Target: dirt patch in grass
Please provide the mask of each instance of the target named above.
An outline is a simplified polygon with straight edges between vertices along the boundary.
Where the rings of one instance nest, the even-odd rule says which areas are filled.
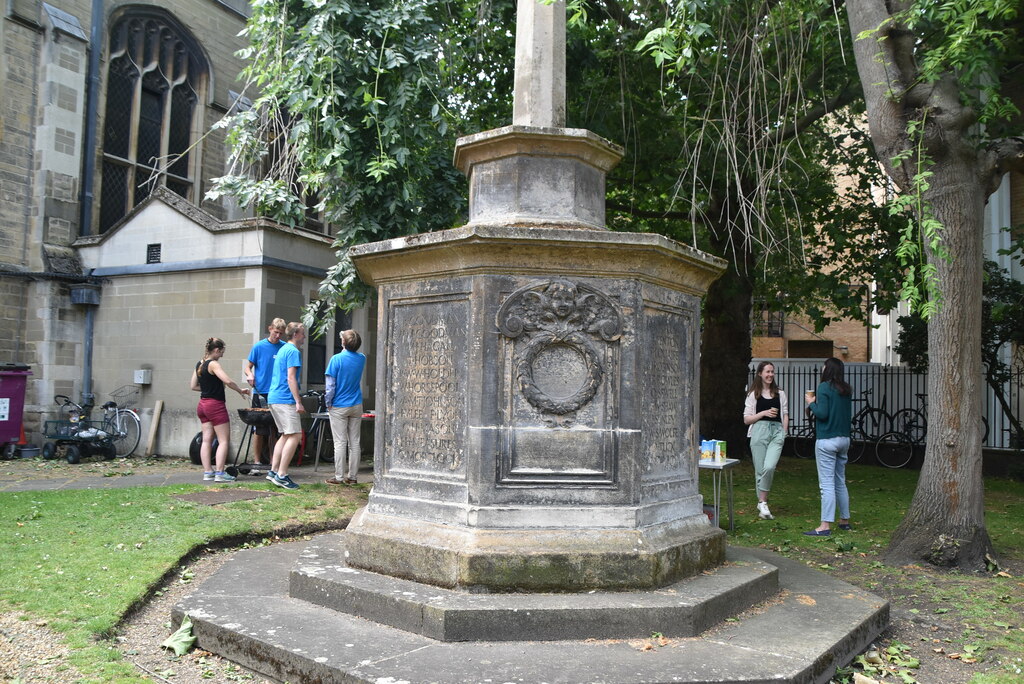
[[[62,479],[85,477],[119,477],[131,474],[140,475],[181,471],[193,471],[197,468],[186,458],[155,456],[149,458],[133,456],[128,458],[119,458],[107,461],[97,457],[85,460],[78,464],[70,464],[61,459],[45,460],[40,458],[26,459],[15,459],[0,462],[0,471],[9,482],[19,482],[27,480]]]
[[[0,613],[0,681],[43,682],[59,683],[79,680],[81,674],[68,664],[70,652],[62,636],[49,628],[45,620],[34,619],[19,612]]]
[[[1024,561],[1007,559],[1001,569],[1010,577],[994,578],[990,575],[971,576],[915,565],[896,568],[883,565],[867,554],[857,551],[837,552],[833,543],[822,539],[821,548],[795,548],[782,550],[788,557],[800,560],[833,576],[868,590],[891,602],[891,625],[875,643],[883,655],[888,648],[894,648],[907,658],[920,660],[920,667],[909,669],[908,674],[922,684],[965,684],[978,673],[1003,673],[1007,681],[1014,681],[1007,668],[1021,665],[1018,655],[1000,646],[1015,630],[1017,644],[1024,639],[1024,619],[1017,608],[1024,603]],[[992,603],[1006,607],[1017,616],[1013,622],[984,608]],[[890,674],[880,681],[902,681],[894,674]]]
[[[211,550],[184,566],[173,580],[166,583],[146,605],[136,610],[130,619],[122,625],[115,641],[124,658],[138,668],[141,673],[156,680],[184,684],[251,682],[262,684],[272,682],[212,653],[196,648],[181,656],[175,656],[173,651],[161,648],[160,644],[172,633],[170,618],[173,606],[192,593],[227,561],[233,551]],[[298,539],[280,543],[305,543],[303,539]]]

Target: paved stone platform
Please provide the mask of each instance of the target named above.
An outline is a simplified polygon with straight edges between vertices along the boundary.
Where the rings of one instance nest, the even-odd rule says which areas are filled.
[[[778,569],[779,594],[696,637],[667,639],[663,645],[643,640],[597,638],[550,641],[481,641],[445,642],[325,608],[289,595],[291,577],[323,543],[318,536],[310,544],[294,543],[240,551],[173,611],[176,623],[186,612],[191,616],[199,646],[277,680],[314,684],[322,682],[614,682],[753,683],[762,682],[823,683],[871,642],[888,625],[889,604],[874,595],[795,562],[763,550],[729,548],[728,560],[752,559]],[[662,633],[670,633],[673,625],[665,624]]]

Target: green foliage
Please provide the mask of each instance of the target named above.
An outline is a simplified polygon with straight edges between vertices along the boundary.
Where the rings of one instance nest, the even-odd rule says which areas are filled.
[[[909,302],[913,311],[928,320],[941,304],[941,284],[937,281],[935,261],[951,259],[942,242],[943,227],[929,204],[933,163],[949,151],[951,132],[973,139],[979,150],[1007,131],[1007,124],[1021,113],[1007,94],[1003,79],[1007,66],[1018,62],[1020,51],[1019,3],[1012,0],[916,0],[904,11],[894,13],[882,26],[861,33],[857,39],[888,39],[906,32],[914,36],[913,56],[892,57],[896,61],[906,60],[897,79],[903,90],[890,90],[889,99],[903,106],[906,146],[889,160],[893,168],[903,168],[909,181],[889,203],[892,213],[905,219],[897,254],[905,270],[901,296]],[[932,120],[951,116],[948,105],[929,101],[923,84],[954,83],[963,109],[953,120],[942,124]],[[931,251],[932,263],[928,262],[925,246]],[[967,127],[977,122],[983,124],[968,131]]]
[[[1001,350],[1008,344],[1019,346],[1024,345],[1024,284],[1014,279],[1008,271],[999,267],[995,262],[986,261],[983,285],[982,330],[982,357],[991,383],[1002,384],[1008,380],[1010,369],[1000,358]],[[920,314],[899,317],[900,333],[895,349],[905,363],[917,372],[926,372],[928,365],[927,322]]]
[[[890,241],[876,229],[888,219],[875,208],[870,192],[879,171],[853,140],[864,136],[852,123],[859,113],[821,105],[851,99],[844,89],[855,83],[844,20],[826,0],[803,0],[764,7],[718,0],[698,0],[665,7],[633,2],[611,3],[596,9],[579,0],[569,3],[568,125],[588,128],[627,147],[627,159],[608,177],[609,225],[615,230],[655,231],[736,260],[743,275],[763,284],[757,291],[780,308],[810,312],[823,325],[834,315],[864,316],[869,280],[883,282],[877,296],[888,297]],[[321,284],[321,302],[307,313],[307,324],[328,321],[330,307],[355,308],[369,295],[343,254],[349,245],[454,226],[465,207],[465,181],[449,162],[456,135],[506,124],[511,109],[514,1],[456,2],[417,0],[347,3],[336,0],[281,3],[258,2],[249,25],[248,78],[259,95],[252,108],[226,120],[234,150],[235,172],[219,180],[214,192],[228,193],[262,213],[297,226],[303,221],[304,196],[314,196],[338,229],[339,263]],[[837,191],[836,168],[849,177]],[[647,56],[660,49],[661,70]]]
[[[293,226],[304,224],[307,204],[314,204],[338,230],[335,244],[341,251],[353,244],[451,227],[461,220],[465,207],[465,180],[451,164],[451,108],[457,97],[446,85],[446,66],[443,59],[447,3],[436,0],[257,0],[245,32],[251,45],[240,54],[250,62],[244,73],[255,96],[251,108],[230,115],[221,122],[232,148],[231,173],[215,180],[210,197],[229,194],[261,214]],[[365,297],[365,290],[348,291],[350,266],[333,269],[321,290],[327,296],[349,292],[341,301],[350,309]]]
[[[894,16],[895,22],[902,22],[920,38],[918,68],[924,81],[932,83],[951,75],[959,82],[963,104],[976,111],[980,122],[990,127],[1021,113],[1005,93],[998,76],[1005,65],[1019,56],[1020,41],[1016,24],[1022,7],[1017,0],[919,0],[905,12]]]
[[[628,131],[646,161],[639,172],[628,166],[634,181],[650,173],[663,175],[656,193],[641,183],[609,184],[609,209],[624,205],[640,211],[609,215],[614,226],[661,232],[731,260],[742,277],[751,279],[755,295],[777,310],[808,314],[819,328],[839,318],[865,319],[871,294],[879,305],[894,304],[902,275],[891,257],[897,246],[897,220],[881,209],[874,197],[884,182],[865,131],[844,9],[822,0],[800,0],[764,5],[711,0],[674,4],[668,16],[650,20],[659,24],[632,44],[661,70],[632,68],[627,88],[634,90],[646,70],[649,92],[623,107],[640,122]]]

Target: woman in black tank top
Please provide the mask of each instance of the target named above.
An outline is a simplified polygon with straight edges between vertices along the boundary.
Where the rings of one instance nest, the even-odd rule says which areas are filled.
[[[222,339],[212,337],[207,340],[203,359],[197,363],[190,382],[191,390],[200,392],[201,396],[197,409],[197,415],[201,421],[203,441],[200,450],[200,457],[204,470],[203,481],[228,482],[236,479],[224,471],[229,450],[230,430],[230,419],[226,409],[225,386],[229,387],[244,397],[250,392],[248,388],[242,389],[227,375],[219,362],[225,351],[226,346]],[[212,466],[212,444],[216,436],[218,446],[215,458],[216,470]]]
[[[760,519],[770,519],[774,517],[768,507],[768,498],[776,466],[780,458],[788,426],[788,405],[786,395],[775,382],[775,367],[769,362],[760,362],[755,377],[747,393],[744,405],[743,419],[748,428],[750,447],[755,469],[755,485],[758,499],[757,508]]]

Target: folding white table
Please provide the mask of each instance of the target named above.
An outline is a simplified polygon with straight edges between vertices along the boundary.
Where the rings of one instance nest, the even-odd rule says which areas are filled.
[[[716,527],[720,526],[721,490],[724,478],[726,483],[727,493],[729,528],[730,532],[734,531],[733,500],[733,477],[732,468],[739,463],[739,459],[726,459],[722,461],[699,459],[698,463],[699,469],[710,470],[712,475],[713,502],[714,512],[713,522]]]

